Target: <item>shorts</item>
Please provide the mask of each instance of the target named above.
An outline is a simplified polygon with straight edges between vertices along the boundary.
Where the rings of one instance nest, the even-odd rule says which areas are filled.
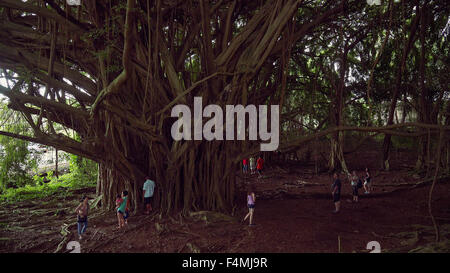
[[[87,216],[81,217],[78,215],[77,218],[77,222],[82,223],[88,222],[87,221]]]
[[[255,204],[248,204],[248,208],[250,209],[254,209],[255,208]]]
[[[247,171],[248,169],[248,165],[243,165],[243,171]]]
[[[335,203],[340,201],[340,194],[334,194],[333,197],[333,202]]]
[[[352,192],[353,196],[358,196],[358,187],[356,186],[352,186]]]
[[[123,218],[126,219],[129,217],[129,212],[127,211],[123,212],[119,210],[117,212],[123,215]]]
[[[151,202],[151,198],[153,197],[145,197],[144,200],[144,205],[150,204]]]
[[[260,175],[262,173],[262,169],[257,169],[257,171]]]

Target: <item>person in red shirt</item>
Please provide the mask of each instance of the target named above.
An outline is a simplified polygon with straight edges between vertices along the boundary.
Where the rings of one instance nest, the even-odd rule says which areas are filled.
[[[243,172],[244,174],[248,173],[248,160],[249,159],[245,158],[243,160]]]
[[[257,160],[257,166],[256,166],[258,174],[259,174],[259,178],[262,178],[262,172],[264,161],[260,155]]]

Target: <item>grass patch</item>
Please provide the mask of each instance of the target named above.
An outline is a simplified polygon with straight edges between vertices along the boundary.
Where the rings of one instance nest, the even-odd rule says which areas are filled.
[[[62,189],[78,189],[92,187],[96,187],[96,181],[90,177],[86,175],[75,174],[71,173],[66,174],[62,175],[58,178],[50,176],[52,178],[50,182],[46,183],[42,183],[39,177],[35,177],[35,185],[27,185],[23,187],[17,188],[10,188],[5,190],[0,196],[0,201],[8,203],[14,203],[27,200],[38,199],[42,199],[56,194],[57,195],[66,196],[71,194],[67,191]]]

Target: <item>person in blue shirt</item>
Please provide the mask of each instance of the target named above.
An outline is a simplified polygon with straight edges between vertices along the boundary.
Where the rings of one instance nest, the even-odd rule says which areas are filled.
[[[147,176],[143,186],[143,196],[145,208],[145,212],[144,213],[148,215],[152,209],[151,204],[151,199],[153,196],[155,186],[155,182],[153,181]]]

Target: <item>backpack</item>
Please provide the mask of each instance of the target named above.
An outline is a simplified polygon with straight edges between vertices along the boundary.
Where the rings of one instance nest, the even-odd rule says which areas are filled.
[[[362,188],[363,184],[361,179],[359,178],[357,183],[357,187],[358,189]]]

